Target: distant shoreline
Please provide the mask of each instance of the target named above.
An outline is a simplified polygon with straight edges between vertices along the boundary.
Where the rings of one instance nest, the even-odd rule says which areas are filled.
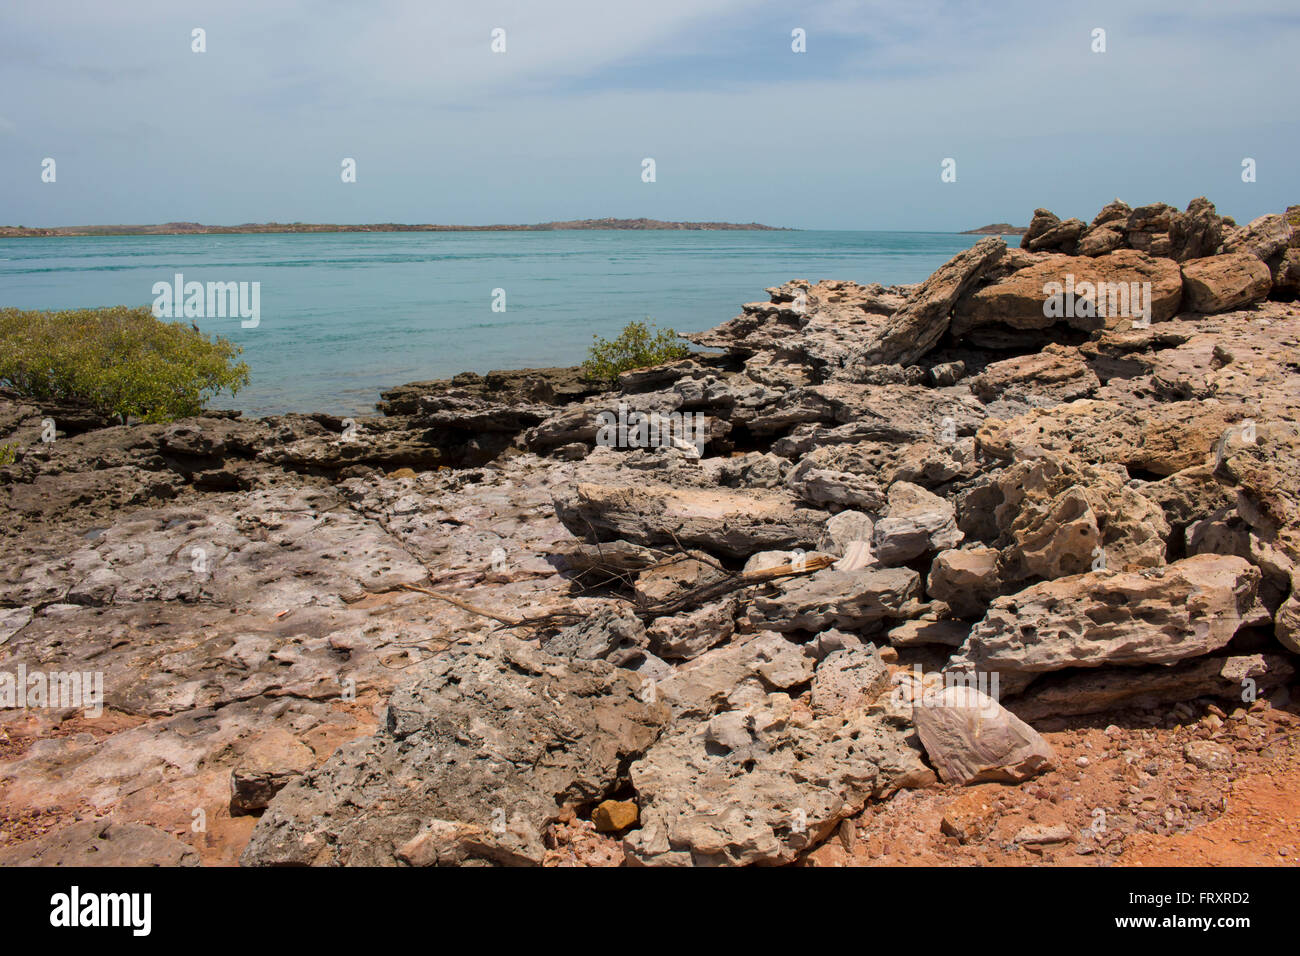
[[[20,226],[0,226],[0,238],[118,236],[142,236],[339,233],[545,231],[576,230],[714,231],[799,231],[784,227],[776,227],[755,223],[742,224],[719,222],[677,222],[648,219],[620,219],[606,218],[551,222],[535,224],[457,225],[380,223],[368,224],[256,223],[227,226],[207,225],[191,222],[175,222],[151,225],[96,225],[40,228]]]
[[[1019,227],[1013,226],[1007,223],[998,223],[984,226],[976,229],[966,230],[960,233],[962,235],[1023,235],[1028,231],[1026,227]]]

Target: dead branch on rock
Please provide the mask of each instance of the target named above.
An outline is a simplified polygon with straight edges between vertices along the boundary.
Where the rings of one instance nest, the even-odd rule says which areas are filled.
[[[507,626],[516,626],[522,622],[516,620],[476,606],[446,594],[413,584],[404,583],[397,586],[394,590],[406,590],[422,593],[451,604],[476,615],[489,618]]]
[[[749,572],[729,573],[721,580],[699,586],[667,601],[639,608],[640,613],[654,618],[674,614],[682,610],[709,602],[732,592],[782,578],[809,574],[832,565],[836,559],[827,555],[818,555],[801,561]]]
[[[801,561],[749,572],[729,572],[719,563],[711,559],[702,562],[725,574],[724,578],[692,589],[667,601],[637,607],[636,612],[641,616],[651,619],[671,614],[706,603],[733,592],[783,578],[809,574],[833,565],[835,559],[826,555],[817,555]],[[583,611],[558,611],[527,618],[513,618],[488,610],[447,594],[414,584],[404,583],[388,590],[404,590],[420,593],[451,604],[470,613],[498,622],[494,631],[522,628],[532,631],[570,626],[587,619],[590,615]],[[701,561],[701,557],[684,551],[670,555],[655,567],[662,567],[689,560]]]

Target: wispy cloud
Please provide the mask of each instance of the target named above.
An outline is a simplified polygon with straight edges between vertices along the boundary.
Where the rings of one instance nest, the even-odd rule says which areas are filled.
[[[773,0],[661,0],[645,5],[572,0],[441,5],[393,0],[364,4],[291,0],[268,10],[261,0],[205,0],[182,7],[158,0],[76,1],[54,5],[10,5],[0,12],[0,84],[15,92],[0,128],[17,146],[0,153],[0,221],[54,223],[207,219],[510,221],[609,215],[758,220],[813,228],[955,228],[1000,219],[1025,220],[1035,204],[1086,217],[1110,197],[1181,202],[1206,192],[1231,214],[1246,218],[1294,201],[1300,129],[1279,105],[1299,78],[1300,16],[1276,0],[1048,5],[1018,0],[993,5],[827,0],[797,6]],[[58,185],[38,184],[42,156],[63,157]],[[1242,185],[1236,171],[1247,154],[1259,161],[1259,182]],[[358,159],[358,183],[342,186],[337,171],[344,155]],[[639,161],[648,155],[660,162],[657,183],[641,183]],[[957,158],[958,182],[940,184],[939,161]],[[207,30],[207,53],[190,52],[192,28]],[[505,28],[508,53],[490,52],[491,30]],[[807,53],[791,52],[790,30],[807,30]],[[1107,53],[1091,52],[1090,32],[1107,29]]]

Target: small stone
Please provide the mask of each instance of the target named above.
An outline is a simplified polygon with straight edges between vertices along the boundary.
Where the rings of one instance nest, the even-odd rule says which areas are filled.
[[[856,829],[853,819],[845,818],[841,823],[838,832],[839,841],[845,850],[851,852],[856,842]]]
[[[1219,772],[1229,770],[1233,764],[1232,754],[1227,748],[1209,741],[1202,741],[1198,740],[1187,743],[1184,748],[1184,757],[1191,763],[1201,769]]]
[[[1032,846],[1065,842],[1071,839],[1072,832],[1069,826],[1062,824],[1053,826],[1045,826],[1041,825],[1024,827],[1015,835],[1014,842],[1023,846]]]
[[[592,820],[598,832],[613,832],[626,829],[636,823],[638,819],[638,807],[634,801],[624,801],[606,800],[596,807],[592,816]]]

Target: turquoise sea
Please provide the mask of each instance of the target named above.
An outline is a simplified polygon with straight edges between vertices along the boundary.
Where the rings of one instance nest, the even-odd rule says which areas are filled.
[[[153,284],[172,281],[178,271],[190,282],[260,282],[260,324],[245,329],[238,318],[201,318],[196,324],[241,345],[252,383],[235,397],[218,396],[214,407],[237,407],[253,415],[298,411],[369,413],[381,390],[410,381],[448,377],[461,371],[578,364],[595,334],[613,336],[629,321],[645,319],[682,331],[704,330],[737,314],[742,303],[766,299],[763,289],[794,278],[841,279],[889,284],[921,281],[951,256],[981,237],[939,233],[820,231],[764,232],[626,231],[555,231],[543,232],[409,233],[0,239],[0,305],[40,310],[154,303]],[[504,289],[505,312],[492,310],[495,289]]]

